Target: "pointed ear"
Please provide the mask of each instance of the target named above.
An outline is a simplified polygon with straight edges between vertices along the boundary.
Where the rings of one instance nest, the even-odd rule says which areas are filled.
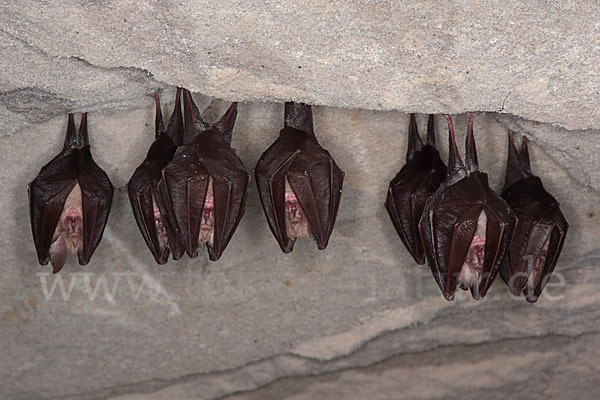
[[[308,133],[314,137],[314,132],[312,110],[311,106],[303,103],[287,102],[285,104],[284,127],[291,127]]]
[[[505,179],[503,190],[503,192],[518,181],[532,175],[529,164],[529,157],[527,149],[527,139],[523,136],[521,155],[517,150],[515,142],[514,132],[508,129],[508,136],[509,140],[508,149],[508,155]]]
[[[169,120],[168,125],[166,131],[171,138],[173,142],[176,146],[181,146],[183,143],[184,129],[184,125],[182,112],[181,107],[181,90],[182,90],[179,86],[177,89],[174,109]]]
[[[435,143],[435,133],[434,120],[434,116],[433,114],[429,114],[428,120],[427,131],[427,144],[435,148],[436,144]]]
[[[406,158],[407,162],[411,160],[416,152],[422,149],[423,143],[419,135],[416,121],[414,113],[410,113],[409,132],[409,136],[407,152]]]
[[[188,144],[192,142],[197,131],[193,126],[198,125],[204,130],[208,129],[211,125],[203,120],[197,107],[193,99],[189,90],[183,88],[184,96],[184,120],[185,124],[184,137],[184,144]]]
[[[74,114],[69,112],[68,117],[68,121],[67,132],[65,137],[64,148],[65,150],[75,146],[77,142],[77,134],[74,121]]]
[[[514,136],[514,132],[508,129],[508,139],[509,137],[508,150],[507,170],[506,172],[507,176],[519,170],[521,165],[519,155],[515,145]]]
[[[155,116],[155,138],[157,138],[161,133],[165,132],[165,127],[163,122],[163,118],[161,108],[160,101],[158,93],[154,93],[155,107],[156,107]]]
[[[530,159],[528,149],[528,141],[527,137],[523,135],[522,138],[522,142],[520,155],[520,159],[522,167],[525,171],[527,173],[531,175],[532,175],[530,163]]]
[[[479,169],[476,148],[473,132],[473,122],[475,115],[474,113],[469,113],[468,125],[467,134],[465,145],[466,153],[465,157],[465,161],[467,168],[469,172],[477,171]]]
[[[87,126],[87,113],[82,113],[81,121],[79,131],[76,130],[74,122],[74,114],[69,112],[69,119],[68,123],[67,132],[64,145],[64,149],[87,146],[89,144]]]
[[[450,172],[464,167],[459,153],[457,147],[456,143],[454,130],[451,116],[447,115],[448,124],[449,132],[449,151],[448,172],[450,175]]]
[[[237,102],[233,102],[221,119],[212,125],[221,132],[222,132],[228,144],[231,144],[232,136],[232,131],[233,131],[237,115]]]

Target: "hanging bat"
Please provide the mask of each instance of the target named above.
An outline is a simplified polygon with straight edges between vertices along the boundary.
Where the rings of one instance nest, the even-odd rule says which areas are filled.
[[[447,169],[436,148],[435,143],[434,116],[429,114],[427,130],[427,144],[424,145],[419,134],[414,114],[410,114],[408,149],[406,156],[406,163],[390,183],[385,206],[396,230],[405,246],[418,264],[424,264],[425,260],[423,245],[418,229],[418,224],[420,220],[426,203],[429,198],[437,189],[446,177]]]
[[[230,240],[245,211],[249,173],[231,146],[231,136],[237,114],[237,103],[233,103],[217,123],[208,123],[202,119],[189,91],[184,89],[184,125],[183,146],[179,147],[172,159],[163,169],[159,187],[160,194],[167,213],[167,220],[173,224],[188,255],[193,258],[197,257],[199,248],[203,243],[207,246],[210,260],[215,261],[219,259]]]
[[[523,136],[520,154],[516,149],[513,132],[508,130],[509,144],[508,159],[505,182],[502,197],[508,202],[518,219],[518,223],[508,253],[500,269],[500,273],[503,279],[508,285],[510,292],[516,295],[523,293],[528,302],[536,302],[552,273],[559,257],[569,225],[560,210],[558,201],[545,190],[539,177],[532,175],[527,145],[527,138]]]
[[[452,300],[458,288],[469,289],[476,300],[482,300],[498,272],[501,263],[508,249],[517,219],[508,204],[489,187],[487,175],[479,170],[473,131],[474,114],[470,114],[468,124],[465,165],[461,160],[456,144],[452,120],[448,115],[449,135],[449,151],[448,176],[426,203],[419,226],[427,260],[434,277],[447,301]]]
[[[255,175],[261,200],[270,228],[284,253],[292,252],[296,239],[313,237],[319,249],[325,249],[333,229],[340,202],[344,174],[336,164],[329,152],[320,146],[314,134],[311,105],[287,102],[285,106],[284,126],[278,138],[261,156],[255,168]]]
[[[40,265],[47,265],[48,261],[52,264],[54,274],[63,267],[67,257],[77,254],[80,265],[87,265],[100,241],[109,215],[114,189],[107,175],[93,160],[88,140],[87,121],[87,113],[82,114],[80,128],[76,131],[73,113],[69,114],[67,132],[63,149],[58,155],[42,168],[39,174],[29,185],[28,189],[31,227]]]
[[[168,218],[166,210],[159,192],[159,182],[162,176],[162,170],[172,159],[178,146],[182,145],[184,128],[180,97],[181,89],[177,88],[175,106],[167,127],[164,126],[159,97],[155,94],[156,113],[155,122],[155,140],[150,147],[145,160],[135,171],[127,185],[127,190],[135,219],[145,241],[158,264],[164,264],[168,260],[169,254],[173,253],[173,259],[177,260],[183,256],[184,249],[176,229]]]

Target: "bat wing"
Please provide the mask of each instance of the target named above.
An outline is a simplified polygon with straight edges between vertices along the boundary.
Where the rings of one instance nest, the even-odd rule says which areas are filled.
[[[158,188],[158,181],[160,180],[153,176],[149,176],[147,169],[142,165],[136,170],[127,187],[130,201],[136,222],[143,236],[157,263],[162,265],[167,262],[169,255],[172,251],[174,260],[180,259],[184,251],[176,232],[167,219],[165,209],[162,203]],[[161,220],[167,239],[166,243],[161,239],[155,213],[155,207],[157,207],[161,216]]]
[[[127,185],[128,194],[136,222],[149,248],[158,264],[165,264],[168,258],[171,252],[175,261],[183,255],[184,249],[175,230],[167,216],[158,188],[162,170],[172,158],[176,149],[171,139],[165,134],[160,134],[150,148],[145,160],[135,171]],[[154,207],[158,208],[160,216],[158,222]],[[162,237],[163,233],[166,237],[166,242]]]
[[[65,202],[69,194],[77,183],[77,179],[68,168],[68,155],[63,154],[61,157],[55,157],[50,163],[43,167],[42,172],[29,184],[30,222],[39,263],[45,266],[50,260],[50,248],[55,230],[64,207]],[[61,268],[56,268],[55,273]]]
[[[301,150],[292,161],[286,175],[290,185],[296,196],[310,227],[311,232],[320,250],[325,249],[333,229],[340,203],[344,174],[336,164],[331,155],[319,146],[311,141],[306,141]]]
[[[212,179],[214,199],[214,236],[212,245],[208,246],[209,257],[213,262],[219,259],[234,233],[245,211],[245,206],[247,195],[247,189],[249,181],[249,174],[242,162],[229,145],[228,140],[220,131],[204,132],[204,137],[199,137],[196,143],[196,150],[200,157],[201,162]]]
[[[159,184],[160,196],[166,212],[167,220],[176,230],[188,255],[193,258],[197,256],[199,245],[199,235],[204,202],[208,188],[209,180],[209,175],[198,158],[194,146],[184,146],[179,149],[171,161],[162,171],[162,178]]]
[[[504,261],[501,270],[502,277],[508,285],[511,292],[515,295],[523,293],[529,302],[535,302],[543,290],[553,271],[562,249],[568,228],[568,224],[559,207],[559,203],[544,189],[540,179],[534,175],[519,180],[506,189],[503,196],[512,207],[519,220],[510,249],[508,256]]]
[[[285,182],[288,181],[310,228],[311,234],[316,241],[319,249],[325,249],[333,229],[339,206],[344,175],[329,153],[320,146],[312,134],[287,125],[281,132],[279,137],[263,154],[259,160],[255,169],[255,174],[261,200],[270,228],[284,253],[291,253],[296,239],[287,236],[285,214]],[[291,105],[286,104],[286,111],[292,110]],[[306,115],[302,114],[306,120]]]
[[[474,298],[479,300],[483,298],[497,274],[500,264],[507,251],[516,221],[509,206],[488,187],[485,175],[477,171],[453,184],[444,183],[427,203],[420,224],[420,231],[428,261],[435,279],[447,300],[452,300],[456,291],[460,286],[464,289],[470,288]],[[474,246],[479,224],[482,224],[479,240],[483,243],[483,259],[475,277],[469,278],[471,271],[465,267],[469,250]]]
[[[530,275],[532,278],[532,286],[526,284],[529,282],[525,282],[522,287],[522,291],[525,297],[528,302],[536,302],[544,288],[554,269],[558,260],[566,236],[567,226],[560,223],[554,223],[546,240],[548,244],[543,246],[538,253],[537,257],[543,257],[542,253],[546,252],[545,258],[540,267],[540,271],[536,270],[537,266],[535,262]],[[547,228],[546,224],[543,228]]]
[[[163,170],[163,177],[159,186],[167,214],[175,221],[189,257],[196,257],[200,246],[199,238],[205,201],[211,179],[212,179],[214,200],[214,229],[213,244],[208,246],[210,259],[214,261],[218,260],[231,238],[245,210],[245,204],[249,173],[229,146],[223,147],[214,144],[224,138],[209,138],[210,134],[205,132],[200,137],[207,135],[205,143],[187,146],[177,153],[172,160]]]
[[[386,200],[385,206],[397,232],[405,246],[418,264],[423,264],[425,260],[423,247],[418,228],[418,224],[421,218],[426,202],[445,179],[447,170],[436,149],[427,145],[419,151],[413,153],[408,161],[390,183]]]
[[[107,175],[93,160],[88,145],[80,150],[81,154],[81,165],[78,176],[78,182],[80,186],[82,195],[83,233],[83,249],[78,253],[78,257],[80,265],[87,265],[100,241],[108,219],[113,197],[114,189]]]
[[[279,137],[260,157],[255,168],[255,177],[262,205],[270,228],[284,253],[290,253],[293,248],[294,241],[287,237],[285,225],[285,176],[295,157],[300,153],[299,149],[307,138],[306,132],[290,127],[286,127],[280,133]]]

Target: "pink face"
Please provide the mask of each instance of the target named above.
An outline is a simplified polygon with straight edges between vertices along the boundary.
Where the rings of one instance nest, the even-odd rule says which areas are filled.
[[[289,183],[287,177],[285,180],[285,195],[284,199],[285,203],[284,209],[285,213],[285,220],[286,234],[290,240],[294,240],[297,238],[307,238],[311,236],[310,234],[308,222],[299,202]]]
[[[285,211],[286,219],[289,223],[296,224],[300,222],[304,216],[303,215],[302,210],[294,193],[292,192],[286,192],[285,197]]]
[[[80,207],[71,207],[67,212],[62,221],[63,227],[63,231],[71,240],[75,241],[82,237],[82,230],[83,226],[82,217],[82,212]]]
[[[200,243],[206,243],[209,245],[213,245],[214,233],[214,206],[213,187],[212,178],[209,178],[209,184],[207,192],[205,197],[204,204],[203,212],[201,222],[199,238]]]
[[[476,232],[474,234],[462,267],[458,280],[458,284],[462,289],[467,289],[479,284],[481,280],[485,253],[487,217],[483,210],[478,217]]]
[[[465,264],[469,267],[476,271],[477,273],[481,273],[482,268],[484,259],[485,242],[485,238],[479,237],[474,237],[469,249],[465,260]]]
[[[167,245],[168,241],[166,232],[160,211],[156,204],[154,204],[153,210],[156,230],[159,241],[159,244],[161,248]]]
[[[534,262],[532,270],[530,275],[529,275],[527,284],[529,288],[533,291],[538,284],[543,276],[543,272],[548,254],[550,238],[548,237],[539,253]]]

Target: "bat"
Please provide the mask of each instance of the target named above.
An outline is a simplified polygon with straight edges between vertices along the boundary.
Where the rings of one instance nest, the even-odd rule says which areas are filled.
[[[311,106],[299,103],[285,102],[284,126],[275,142],[262,154],[255,168],[255,176],[262,205],[271,230],[284,253],[292,252],[295,241],[299,238],[314,238],[320,251],[326,248],[335,223],[340,201],[344,175],[328,151],[319,145],[314,132]]]
[[[406,157],[406,163],[389,184],[388,194],[385,203],[385,207],[400,238],[411,255],[418,264],[424,264],[425,258],[423,246],[418,227],[426,202],[446,178],[447,170],[435,145],[434,116],[429,114],[427,130],[427,144],[424,145],[418,132],[417,125],[414,114],[410,114],[408,147]]]
[[[200,246],[206,244],[210,260],[215,261],[219,259],[228,244],[244,213],[250,175],[242,162],[231,147],[231,139],[237,113],[237,103],[233,103],[217,123],[209,123],[203,120],[190,92],[183,88],[184,104],[184,122],[183,145],[178,148],[172,158],[162,170],[162,176],[159,182],[159,191],[165,208],[167,219],[175,228],[186,252],[192,258],[197,257]]]
[[[148,151],[146,158],[137,168],[127,184],[127,190],[135,219],[145,241],[158,264],[164,264],[172,252],[174,261],[181,258],[185,250],[176,229],[168,218],[166,210],[159,192],[159,183],[162,176],[162,170],[172,159],[178,146],[183,144],[184,123],[181,108],[181,88],[177,88],[175,107],[166,128],[163,122],[162,113],[158,94],[155,94],[156,115],[155,120],[155,139]]]
[[[56,274],[63,266],[67,257],[77,255],[80,265],[87,265],[100,241],[109,216],[114,189],[107,175],[93,160],[89,146],[86,113],[82,114],[79,131],[75,129],[74,116],[71,112],[68,117],[68,125],[63,150],[42,168],[38,176],[29,184],[28,191],[30,210],[30,222],[39,263],[46,266],[49,260]]]
[[[487,174],[480,172],[473,133],[473,124],[474,114],[470,113],[468,123],[465,163],[461,160],[456,144],[452,120],[448,115],[449,137],[449,151],[448,174],[445,180],[426,203],[419,226],[427,261],[432,273],[446,300],[451,301],[459,287],[465,290],[470,289],[473,297],[477,300],[482,300],[498,272],[501,263],[507,252],[517,220],[509,205],[489,187]]]
[[[508,253],[500,269],[500,273],[503,279],[507,284],[511,293],[515,295],[523,294],[528,302],[536,302],[552,273],[559,257],[568,229],[568,224],[560,209],[557,200],[545,190],[539,177],[532,175],[526,137],[522,137],[521,152],[517,151],[513,132],[508,130],[509,146],[505,185],[501,195],[508,202],[518,219],[518,223]]]

